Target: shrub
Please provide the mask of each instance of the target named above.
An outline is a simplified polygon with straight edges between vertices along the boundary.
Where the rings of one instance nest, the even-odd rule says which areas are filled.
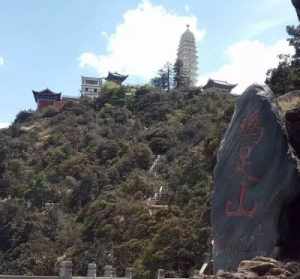
[[[20,112],[19,112],[16,117],[14,123],[23,123],[31,119],[33,115],[33,111],[29,110],[24,110]]]
[[[42,117],[46,118],[50,118],[55,116],[56,115],[60,112],[59,109],[56,108],[52,106],[48,107],[42,110]]]
[[[101,141],[103,142],[99,143],[96,151],[97,156],[99,159],[101,163],[106,163],[107,161],[112,159],[116,157],[118,154],[120,150],[120,148],[118,144],[115,141],[111,140],[107,140],[105,141]]]

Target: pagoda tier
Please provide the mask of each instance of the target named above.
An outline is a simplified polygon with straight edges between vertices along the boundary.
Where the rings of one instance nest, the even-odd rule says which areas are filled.
[[[61,107],[62,104],[61,93],[56,93],[47,88],[47,89],[40,91],[32,91],[34,96],[35,102],[36,102],[38,106],[38,110],[40,110],[46,107],[53,106],[57,107]]]
[[[106,79],[107,81],[111,81],[116,83],[118,84],[122,84],[122,82],[124,82],[128,77],[128,75],[122,75],[117,73],[113,73],[109,72],[107,77]]]

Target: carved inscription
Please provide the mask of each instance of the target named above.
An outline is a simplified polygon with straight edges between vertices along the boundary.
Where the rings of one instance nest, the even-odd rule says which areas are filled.
[[[260,178],[253,175],[252,172],[252,167],[251,156],[255,147],[259,144],[263,137],[264,131],[261,122],[261,118],[259,112],[253,112],[244,119],[240,125],[240,131],[241,143],[239,149],[239,154],[238,161],[234,169],[236,174],[240,176],[240,188],[238,205],[237,207],[233,201],[227,201],[225,205],[225,212],[226,216],[231,217],[253,217],[255,213],[257,208],[255,203],[251,208],[247,208],[245,204],[249,187],[254,185],[259,182]]]

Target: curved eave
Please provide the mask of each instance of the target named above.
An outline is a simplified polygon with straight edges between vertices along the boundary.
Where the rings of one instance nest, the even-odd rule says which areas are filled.
[[[108,72],[110,73],[108,74],[107,78],[104,79],[108,81],[113,81],[117,80],[117,81],[121,82],[125,81],[128,77],[128,75],[124,76],[126,75],[122,75]]]
[[[36,91],[32,90],[34,96],[35,102],[38,102],[38,99],[43,97],[44,96],[50,96],[54,97],[53,100],[57,100],[57,101],[61,100],[61,97],[62,93],[55,93],[50,90],[46,90],[48,89],[41,91]]]

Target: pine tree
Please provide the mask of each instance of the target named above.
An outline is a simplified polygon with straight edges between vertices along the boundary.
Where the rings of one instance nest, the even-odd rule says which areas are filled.
[[[184,86],[183,73],[182,71],[183,63],[180,59],[177,59],[176,63],[174,65],[174,82],[175,88],[180,88]]]
[[[292,57],[291,63],[294,67],[295,66],[299,67],[300,65],[299,60],[300,62],[300,25],[296,26],[298,27],[292,26],[287,26],[287,32],[289,36],[289,38],[287,39],[290,45],[290,46],[294,47],[295,51],[295,53]]]
[[[300,25],[296,27],[294,26],[287,26],[287,33],[289,36],[288,40],[289,44],[293,47],[295,51],[295,55],[282,55],[284,54],[279,55],[280,62],[277,68],[269,70],[267,73],[267,77],[266,82],[271,88],[276,95],[282,95],[290,91],[295,90],[300,90]]]
[[[168,91],[168,93],[173,86],[173,76],[174,74],[173,69],[173,65],[169,62],[167,62],[164,66],[163,68],[158,71],[158,76],[154,77],[151,81],[151,85],[162,90]]]

